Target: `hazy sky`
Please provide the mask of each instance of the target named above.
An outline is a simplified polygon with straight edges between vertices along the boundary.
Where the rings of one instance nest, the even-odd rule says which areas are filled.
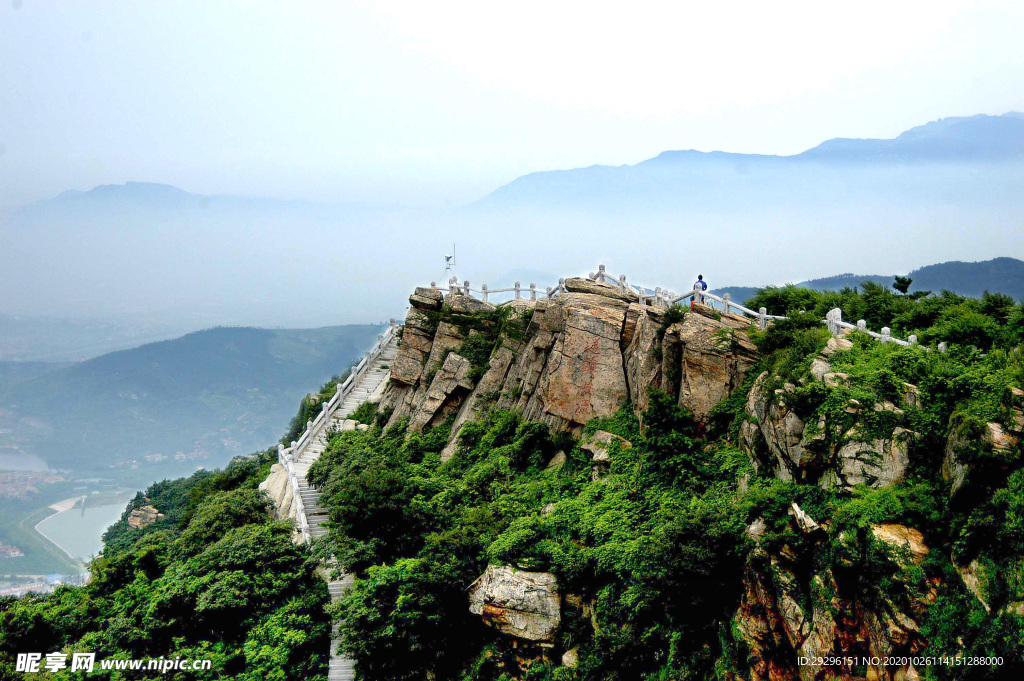
[[[672,2],[662,3],[448,2],[142,1],[73,3],[0,0],[0,205],[18,204],[70,189],[133,180],[168,182],[194,192],[449,206],[472,200],[527,171],[591,165],[634,163],[671,148],[793,154],[833,136],[890,137],[911,126],[945,116],[1024,110],[1024,2],[1004,2]]]

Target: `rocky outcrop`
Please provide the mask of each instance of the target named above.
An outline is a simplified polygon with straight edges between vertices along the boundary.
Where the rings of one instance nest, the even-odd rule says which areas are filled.
[[[268,477],[259,484],[259,489],[267,493],[273,504],[273,513],[277,519],[295,519],[297,512],[294,503],[292,487],[288,479],[287,470],[280,464],[274,464],[271,468]]]
[[[743,596],[736,617],[737,629],[748,647],[749,681],[818,681],[822,679],[855,679],[853,665],[816,665],[815,658],[839,656],[864,657],[911,656],[924,650],[926,643],[918,630],[928,605],[935,599],[937,582],[927,579],[922,583],[899,582],[903,587],[903,597],[896,599],[880,591],[868,597],[856,592],[856,565],[807,572],[804,566],[814,561],[787,545],[772,553],[758,545],[752,553],[745,571]],[[891,549],[892,571],[896,580],[904,579],[903,567],[922,564],[928,550],[919,531],[900,525],[879,525],[871,528],[872,537]],[[905,664],[888,666],[880,665],[867,668],[867,678],[889,681],[916,678],[916,670]],[[747,534],[755,539],[761,535],[752,527]],[[800,658],[806,658],[806,664],[797,663]]]
[[[157,510],[154,506],[148,504],[132,510],[127,520],[129,526],[136,529],[141,529],[151,525],[158,520],[164,518],[164,515]]]
[[[984,453],[998,455],[990,458],[993,466],[1006,467],[999,460],[1006,460],[1008,455],[1015,449],[1024,433],[1024,428],[1017,428],[1018,423],[1024,426],[1024,418],[1017,415],[1021,412],[1015,408],[1010,413],[1011,432],[1007,432],[1003,425],[993,422],[986,423],[979,438],[964,429],[954,430],[948,437],[941,469],[942,476],[950,485],[950,495],[956,494],[967,482],[977,459]]]
[[[480,616],[484,622],[506,635],[533,642],[550,643],[554,641],[561,619],[560,599],[557,579],[552,573],[521,571],[508,566],[489,566],[483,575],[474,582],[469,591],[469,606],[471,613]]]
[[[428,428],[455,414],[451,438],[441,457],[445,461],[456,452],[458,432],[467,420],[477,419],[490,407],[519,410],[526,419],[546,422],[555,428],[576,431],[593,418],[612,416],[622,404],[632,401],[638,412],[648,406],[648,388],[661,389],[703,421],[718,402],[739,387],[757,355],[747,335],[749,320],[699,305],[674,324],[665,324],[665,309],[638,303],[636,296],[614,285],[573,278],[565,283],[566,292],[550,299],[518,300],[500,306],[509,309],[494,340],[494,347],[484,372],[467,373],[458,352],[470,333],[495,333],[494,328],[466,332],[465,319],[496,308],[467,296],[453,295],[443,297],[431,289],[419,289],[413,294],[400,348],[380,404],[381,411],[391,410],[389,426],[409,417],[412,432]]]
[[[432,380],[423,399],[416,407],[409,425],[410,432],[419,432],[433,423],[444,420],[445,416],[452,411],[451,406],[459,391],[469,392],[474,387],[470,377],[472,366],[468,360],[451,351],[446,357],[441,367]]]
[[[592,456],[592,475],[595,480],[608,470],[611,461],[610,450],[616,447],[620,449],[627,449],[633,445],[630,441],[606,431],[599,430],[584,438],[580,446],[581,450],[589,452]]]
[[[703,305],[696,305],[680,324],[671,328],[673,340],[678,339],[680,358],[679,403],[690,410],[699,420],[705,420],[713,408],[742,384],[744,377],[757,358],[756,348],[744,331],[749,328],[748,320],[730,315],[722,315]]]
[[[770,375],[765,371],[755,381],[749,393],[745,408],[746,419],[740,426],[740,443],[756,470],[784,480],[793,480],[827,487],[865,485],[876,487],[890,486],[904,480],[909,466],[909,448],[917,434],[903,427],[897,426],[885,437],[873,436],[858,425],[856,415],[862,407],[857,400],[849,400],[845,411],[849,419],[827,422],[822,416],[809,424],[787,405],[798,389],[790,383],[774,389],[770,388]],[[837,376],[844,376],[831,371],[827,361],[819,357],[811,366],[811,377],[833,388]],[[889,401],[874,405],[875,411],[885,411],[902,418],[905,412]],[[908,386],[907,394],[916,397],[916,387]]]

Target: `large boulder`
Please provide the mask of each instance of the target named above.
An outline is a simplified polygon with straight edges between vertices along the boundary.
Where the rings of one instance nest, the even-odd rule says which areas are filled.
[[[293,489],[288,478],[286,469],[280,463],[274,463],[271,468],[268,477],[259,484],[259,489],[267,494],[273,503],[273,511],[276,519],[287,519],[296,517],[296,511],[293,501]]]
[[[631,291],[627,291],[622,289],[617,285],[604,282],[598,282],[585,278],[571,278],[565,280],[565,289],[570,292],[592,294],[623,301],[628,303],[638,301],[638,295]]]
[[[493,311],[496,306],[473,297],[464,295],[450,295],[444,301],[443,308],[450,311],[455,314],[471,314],[486,311]]]
[[[409,299],[410,304],[415,308],[422,310],[440,310],[442,305],[443,297],[441,291],[431,287],[417,287]]]
[[[136,529],[144,528],[156,522],[156,521],[164,518],[164,514],[160,513],[155,507],[150,504],[146,504],[132,510],[127,521],[129,526]]]
[[[560,599],[557,578],[552,573],[517,570],[508,566],[489,566],[483,575],[472,584],[469,590],[469,602],[470,612],[481,617],[485,623],[504,634],[528,641],[550,643],[554,641],[561,621]]]

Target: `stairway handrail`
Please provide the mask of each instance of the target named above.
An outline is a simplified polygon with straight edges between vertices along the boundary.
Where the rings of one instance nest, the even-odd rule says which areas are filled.
[[[330,422],[334,413],[354,389],[369,367],[383,352],[394,337],[400,326],[392,319],[387,329],[380,335],[372,348],[367,352],[345,380],[338,383],[335,394],[327,401],[323,403],[319,414],[313,419],[308,420],[306,427],[297,439],[287,447],[280,443],[278,447],[278,461],[284,466],[295,489],[298,509],[302,509],[302,504],[297,493],[297,476],[292,463],[300,457],[307,448]],[[304,513],[299,513],[300,523],[304,529],[304,537],[308,540],[308,524]]]
[[[637,296],[637,303],[666,308],[688,299],[692,301],[702,302],[707,299],[719,302],[726,314],[738,314],[756,320],[760,329],[765,330],[769,321],[786,320],[786,316],[769,314],[763,307],[756,311],[731,300],[730,294],[726,293],[720,296],[695,284],[693,290],[677,295],[670,290],[657,287],[651,293],[644,287],[628,283],[626,275],[620,275],[617,279],[608,274],[604,264],[600,264],[596,272],[591,272],[586,278],[592,281],[616,284],[621,290]],[[433,280],[429,286],[443,295],[463,295],[471,297],[473,293],[479,294],[484,302],[488,302],[489,294],[514,292],[515,299],[521,299],[523,293],[528,292],[531,300],[536,300],[538,288],[534,282],[524,288],[518,280],[512,287],[490,288],[485,284],[478,289],[471,287],[468,280],[460,284],[454,276],[449,279],[447,287],[439,287]],[[859,320],[856,325],[842,321],[840,308],[833,308],[822,322],[828,326],[833,335],[838,335],[843,330],[853,330],[865,333],[870,337],[884,343],[892,343],[906,347],[926,347],[918,345],[916,335],[904,340],[893,337],[888,327],[884,327],[880,333],[867,330],[865,320]],[[546,297],[551,298],[566,292],[565,278],[560,278],[557,287],[546,287]],[[937,345],[938,352],[946,352],[948,346],[944,341]]]

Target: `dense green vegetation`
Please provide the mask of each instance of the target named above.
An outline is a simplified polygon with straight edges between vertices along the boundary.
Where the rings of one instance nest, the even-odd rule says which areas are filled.
[[[174,657],[211,659],[213,668],[207,672],[133,673],[130,678],[276,680],[325,679],[329,632],[324,606],[328,599],[325,585],[316,575],[310,553],[291,542],[291,524],[272,520],[265,497],[257,488],[275,458],[271,452],[234,461],[222,472],[200,472],[188,478],[157,483],[131,503],[120,521],[105,534],[105,553],[90,564],[91,580],[86,587],[61,587],[51,595],[0,599],[0,678],[21,678],[14,665],[16,652],[88,651],[97,653],[97,659]],[[143,529],[131,528],[127,521],[131,510],[148,502],[156,505],[166,517]],[[33,673],[23,678],[48,678]]]
[[[994,449],[981,435],[991,422],[1011,431],[1024,401],[1012,389],[1024,385],[1024,306],[1001,294],[968,299],[948,293],[917,297],[870,284],[863,289],[821,293],[793,287],[763,289],[752,303],[791,317],[752,335],[761,355],[741,389],[717,406],[708,424],[698,424],[675,400],[655,390],[643,414],[625,404],[613,418],[592,421],[575,437],[499,409],[461,427],[452,459],[440,461],[452,422],[422,433],[408,433],[406,420],[384,430],[389,415],[365,404],[352,415],[371,429],[335,433],[308,475],[331,514],[330,535],[309,550],[292,544],[289,524],[273,521],[256,487],[274,461],[271,451],[225,468],[151,486],[105,536],[105,553],[91,565],[93,580],[84,588],[62,588],[51,596],[0,600],[0,676],[13,678],[13,651],[94,650],[102,657],[210,657],[213,672],[186,678],[286,679],[323,678],[328,647],[327,592],[314,573],[316,562],[331,556],[358,581],[335,609],[345,646],[366,679],[439,679],[496,681],[513,676],[534,681],[747,678],[751,653],[736,618],[749,574],[773,575],[771,556],[787,555],[803,580],[792,596],[803,607],[827,608],[836,597],[879,611],[929,603],[920,620],[928,655],[1002,656],[1002,667],[937,667],[918,670],[928,679],[1014,678],[1024,672],[1024,477],[1020,444]],[[821,486],[818,478],[779,481],[764,464],[757,473],[738,442],[748,394],[763,371],[769,395],[781,389],[789,408],[827,445],[840,445],[853,427],[882,439],[906,432],[910,464],[906,480],[887,488]],[[467,589],[493,563],[556,574],[563,597],[562,622],[552,652],[512,643],[469,612]],[[883,344],[853,333],[851,347],[828,358],[843,380],[827,385],[810,377],[811,364],[831,338],[820,320],[835,306],[874,329],[889,325],[898,337],[916,333],[925,345],[949,342],[949,353]],[[484,364],[502,337],[522,329],[522,319],[506,314],[437,319],[469,327],[463,350],[475,368]],[[874,537],[871,528],[885,522],[920,529],[930,550],[920,565]],[[612,444],[608,467],[597,474],[582,441],[600,429],[631,442],[631,447]],[[956,495],[940,471],[950,437],[969,473]],[[151,502],[166,516],[143,530],[126,524],[131,509]],[[798,530],[789,514],[793,501],[825,527],[811,535]],[[957,568],[970,564],[980,577],[984,604],[966,588]],[[335,388],[332,381],[302,406],[294,424],[301,424]],[[578,650],[576,668],[556,664],[562,650]],[[763,521],[758,538],[747,530]]]
[[[1024,299],[1024,261],[1015,258],[999,257],[991,260],[978,262],[945,262],[918,268],[906,276],[858,274],[847,273],[800,282],[797,287],[826,291],[834,291],[861,286],[868,282],[882,286],[891,285],[896,289],[896,282],[903,279],[912,280],[904,293],[919,294],[923,292],[947,290],[962,296],[980,297],[986,292],[998,292],[1019,300]],[[733,301],[746,305],[748,300],[758,293],[759,289],[755,287],[715,287],[714,292],[720,295],[729,292]]]
[[[463,426],[456,456],[442,464],[439,453],[448,439],[450,425],[407,436],[404,426],[336,434],[309,476],[323,491],[333,524],[328,544],[319,548],[361,579],[339,607],[345,644],[368,679],[499,679],[515,670],[517,649],[468,612],[466,588],[492,563],[553,572],[567,595],[556,651],[579,647],[579,664],[574,670],[537,659],[525,679],[717,679],[747,668],[747,652],[734,624],[746,567],[769,569],[745,529],[758,518],[766,522],[760,547],[770,553],[786,546],[810,571],[834,574],[845,597],[867,604],[908,603],[936,585],[936,602],[923,624],[931,654],[1002,655],[1006,663],[999,669],[938,667],[924,671],[933,678],[1003,678],[1023,671],[1024,628],[1014,604],[1024,600],[1024,470],[1018,470],[1020,448],[996,454],[975,436],[986,422],[1008,423],[1016,402],[1010,387],[1024,383],[1021,349],[1024,307],[999,294],[972,300],[953,295],[911,296],[870,284],[862,291],[819,293],[793,287],[763,290],[752,304],[792,316],[753,336],[763,355],[743,388],[716,409],[709,428],[700,428],[674,401],[655,391],[649,409],[638,417],[627,404],[613,419],[590,422],[583,434],[604,429],[632,441],[632,448],[614,449],[609,474],[593,479],[589,454],[575,440],[510,412],[492,411],[484,421]],[[787,401],[809,424],[825,418],[828,438],[839,438],[854,424],[875,436],[891,436],[897,426],[912,432],[909,479],[890,488],[826,488],[754,474],[736,439],[747,394],[760,372],[770,371],[770,388],[792,382]],[[809,379],[809,366],[830,337],[820,320],[832,307],[842,307],[846,319],[864,318],[874,330],[888,324],[900,336],[916,332],[924,343],[950,342],[948,354],[886,345],[855,334],[853,349],[832,356],[833,369],[848,374],[845,383],[831,387]],[[922,530],[931,552],[919,567],[871,537],[870,526],[895,522]],[[939,470],[949,431],[970,435],[964,459],[973,465],[968,484],[953,500]],[[964,587],[950,560],[989,564],[989,613]],[[814,518],[830,520],[825,534],[811,539],[795,529],[787,511],[795,501]],[[547,466],[558,450],[568,455],[560,469]],[[862,406],[855,415],[845,411],[851,398]],[[907,383],[918,388],[910,404]]]

